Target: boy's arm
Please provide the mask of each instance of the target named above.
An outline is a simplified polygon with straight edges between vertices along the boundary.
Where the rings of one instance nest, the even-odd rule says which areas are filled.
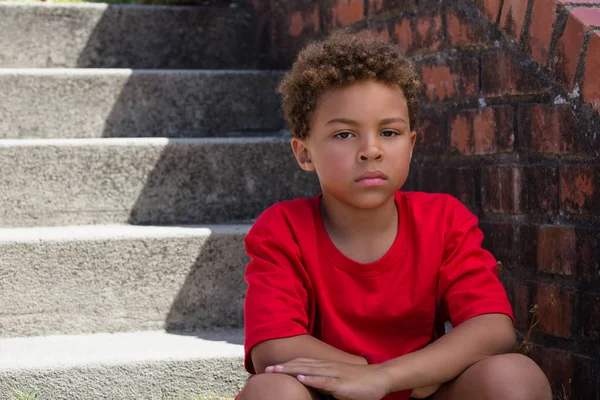
[[[486,314],[471,318],[453,329],[431,344],[420,350],[380,364],[382,373],[388,378],[388,393],[442,383],[452,380],[473,364],[489,356],[506,353],[513,350],[516,342],[516,338],[511,318],[502,314]]]
[[[368,364],[365,358],[348,353],[338,349],[310,335],[301,335],[286,338],[269,340],[257,344],[251,351],[251,356],[253,364],[257,373],[264,373],[266,366],[281,364],[299,358],[309,358],[347,363],[349,364],[366,365]]]

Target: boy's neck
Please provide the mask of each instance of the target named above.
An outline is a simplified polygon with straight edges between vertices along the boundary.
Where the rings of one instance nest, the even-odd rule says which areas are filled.
[[[395,196],[391,196],[389,200],[381,206],[375,209],[358,209],[340,201],[331,196],[323,194],[321,205],[321,213],[326,229],[330,235],[345,240],[349,240],[369,238],[375,239],[386,233],[393,231],[395,237],[398,227],[398,211],[395,202]]]

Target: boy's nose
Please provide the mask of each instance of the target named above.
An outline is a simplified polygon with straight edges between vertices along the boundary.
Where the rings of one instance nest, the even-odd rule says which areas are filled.
[[[365,142],[363,147],[359,153],[360,157],[360,160],[364,161],[367,160],[377,160],[382,158],[383,153],[378,141],[373,139],[370,139]]]

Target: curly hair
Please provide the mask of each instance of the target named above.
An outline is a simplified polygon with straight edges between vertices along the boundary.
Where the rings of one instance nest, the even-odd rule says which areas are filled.
[[[327,90],[334,87],[344,87],[361,80],[373,79],[379,82],[400,87],[407,101],[410,127],[414,130],[418,113],[420,95],[423,85],[412,61],[404,55],[400,48],[377,37],[369,35],[355,35],[343,30],[335,33],[325,40],[310,44],[301,51],[289,72],[287,72],[277,91],[282,95],[282,108],[285,119],[294,137],[303,139],[308,136],[310,118],[317,105],[319,97]]]

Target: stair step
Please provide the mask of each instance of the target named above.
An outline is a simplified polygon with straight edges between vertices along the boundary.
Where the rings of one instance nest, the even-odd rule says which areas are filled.
[[[248,259],[245,253],[243,240],[250,226],[242,225],[171,227],[114,225],[110,226],[84,226],[0,229],[0,282],[4,282],[0,295],[0,336],[8,337],[166,329],[170,331],[196,330],[211,327],[243,327],[243,302],[245,293],[244,272]]]
[[[0,67],[21,68],[65,67],[70,68],[133,68],[156,69],[216,69],[225,68],[240,69],[255,68],[259,58],[257,42],[255,13],[251,9],[210,6],[158,6],[128,5],[0,2]]]
[[[155,331],[126,333],[18,338],[0,338],[0,398],[7,398],[11,389],[41,389],[44,398],[57,400],[102,399],[162,399],[162,390],[167,391],[169,399],[187,398],[184,393],[234,397],[249,377],[243,368],[243,330],[209,330],[187,335],[178,335]]]
[[[209,138],[187,139],[141,138],[132,139],[99,139],[0,140],[0,171],[4,171],[0,184],[0,226],[9,227],[54,226],[90,224],[118,224],[123,223],[153,225],[240,223],[252,222],[263,210],[278,201],[315,195],[320,190],[316,177],[301,170],[294,159],[288,140],[279,138]]]
[[[82,69],[0,69],[0,138],[84,138],[129,137],[206,137],[223,136],[228,132],[251,131],[276,131],[285,127],[279,111],[280,105],[276,87],[283,75],[280,71],[170,70]]]

